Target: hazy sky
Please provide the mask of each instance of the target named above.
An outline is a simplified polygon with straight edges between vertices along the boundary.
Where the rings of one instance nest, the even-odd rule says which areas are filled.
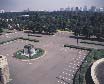
[[[12,11],[10,10],[15,11],[21,11],[25,9],[30,8],[30,10],[55,10],[60,8],[64,8],[70,6],[68,7],[82,6],[82,7],[86,5],[90,7],[90,6],[94,5],[92,6],[103,7],[104,7],[104,0],[0,0],[0,9],[4,9],[8,11]]]

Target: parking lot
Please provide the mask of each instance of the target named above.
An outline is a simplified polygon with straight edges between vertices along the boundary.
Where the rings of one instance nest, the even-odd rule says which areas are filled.
[[[75,73],[84,59],[86,55],[88,52],[86,51],[74,49],[66,48],[65,49],[64,44],[77,44],[75,39],[69,37],[71,34],[67,32],[59,32],[52,36],[51,34],[50,36],[46,35],[39,35],[43,37],[35,37],[31,36],[28,38],[34,38],[40,41],[36,43],[22,40],[18,40],[14,41],[1,45],[0,46],[0,54],[3,55],[7,56],[8,61],[9,65],[10,73],[11,76],[9,77],[13,80],[10,81],[10,84],[71,84]],[[35,48],[41,48],[45,50],[45,54],[40,58],[35,60],[20,60],[13,57],[13,53],[14,53],[18,50],[23,49],[24,45],[29,44],[29,43],[33,44]],[[0,36],[0,39],[5,40],[17,37],[24,36],[22,37],[27,37],[27,34],[25,34],[22,32],[17,32],[14,34],[9,34],[5,36],[5,35]]]

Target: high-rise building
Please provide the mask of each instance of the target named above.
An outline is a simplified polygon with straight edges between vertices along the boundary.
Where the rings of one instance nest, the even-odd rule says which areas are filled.
[[[87,6],[84,6],[83,9],[83,11],[88,11],[88,10]]]
[[[75,7],[75,11],[79,11],[79,7]]]
[[[30,10],[28,7],[25,11],[24,9],[24,12],[29,12]]]
[[[71,7],[71,11],[74,11],[74,9],[75,8]]]
[[[104,11],[104,8],[99,8],[101,13],[102,12]]]
[[[91,6],[90,10],[91,12],[95,12],[96,10],[96,6]]]
[[[0,13],[5,13],[5,10],[1,9],[3,10],[0,10]]]
[[[100,12],[100,8],[96,8],[96,12]]]
[[[64,11],[64,8],[60,8],[60,11]]]
[[[82,6],[81,8],[80,6],[79,11],[83,11]]]
[[[65,11],[70,11],[70,7],[66,7],[68,8],[65,8]]]

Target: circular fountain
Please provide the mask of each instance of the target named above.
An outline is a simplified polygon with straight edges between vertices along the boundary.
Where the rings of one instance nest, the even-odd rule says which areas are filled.
[[[22,55],[24,55],[28,57],[30,57],[31,55],[31,57],[36,54],[36,50],[33,45],[29,44],[27,45],[25,45],[23,51]]]
[[[28,44],[24,46],[24,49],[17,51],[14,56],[19,59],[32,59],[37,58],[43,55],[44,54],[44,50],[40,48],[34,48],[34,45],[30,44]]]

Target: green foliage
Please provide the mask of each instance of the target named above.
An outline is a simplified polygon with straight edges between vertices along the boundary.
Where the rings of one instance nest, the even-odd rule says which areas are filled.
[[[88,69],[94,60],[98,60],[99,59],[104,58],[104,50],[98,50],[92,49],[92,51],[90,51],[88,55],[86,57],[79,69],[76,73],[74,79],[73,78],[74,82],[73,84],[86,84],[84,80],[85,80],[85,76],[87,72]],[[81,78],[78,78],[79,77]]]
[[[53,34],[57,31],[55,30],[61,30],[65,31],[65,30],[69,31],[71,30],[73,31],[75,35],[82,35],[86,37],[84,38],[91,38],[91,36],[95,36],[100,39],[104,38],[104,13],[102,12],[83,12],[85,11],[81,12],[82,11],[78,12],[70,11],[69,12],[63,11],[59,12],[61,11],[53,12],[45,12],[37,11],[39,12],[34,12],[30,11],[32,12],[28,12],[29,17],[25,17],[22,15],[27,15],[27,12],[22,12],[10,13],[0,14],[1,19],[0,20],[0,28],[4,28],[2,29],[8,28],[8,25],[10,25],[14,28],[18,30],[28,29],[33,31],[33,33],[38,33]],[[12,18],[13,21],[9,20]],[[17,25],[18,23],[19,25],[19,26]],[[8,22],[7,20],[8,18]]]
[[[19,39],[26,40],[35,42],[39,42],[39,40],[27,38],[21,37],[17,38]]]
[[[104,44],[97,43],[91,42],[90,42],[83,41],[79,43],[90,44],[97,45],[104,46]]]
[[[22,50],[17,51],[14,55],[14,57],[15,57],[19,59],[28,59],[28,57],[22,55],[21,57],[21,53],[24,51]]]
[[[3,44],[9,42],[14,41],[19,39],[26,40],[34,42],[39,42],[39,40],[26,38],[20,37],[16,37],[18,38],[15,38],[5,41],[0,42],[0,44]]]
[[[44,54],[44,50],[40,48],[36,48],[36,54],[31,57],[31,58],[24,55],[21,55],[22,52],[23,54],[23,50],[20,50],[15,53],[14,56],[15,57],[19,59],[27,59],[25,60],[30,59],[34,59],[39,57],[43,55]]]
[[[76,48],[77,49],[86,50],[91,51],[93,49],[91,48],[82,47],[74,45],[65,44],[64,47]]]
[[[102,31],[104,30],[103,28],[104,16],[102,13],[81,12],[75,13],[77,12],[68,12],[64,11],[62,12],[56,11],[58,12],[50,12],[52,13],[48,12],[28,12],[29,16],[30,17],[23,17],[22,15],[28,14],[24,12],[14,13],[8,13],[4,15],[2,15],[0,16],[4,19],[0,21],[2,22],[0,23],[4,23],[0,25],[2,26],[6,26],[6,24],[12,24],[10,25],[16,24],[20,24],[20,28],[18,27],[15,28],[17,29],[21,29],[19,28],[25,29],[29,29],[33,31],[33,32],[37,32],[41,33],[45,32],[46,33],[54,33],[54,31],[58,30],[56,29],[65,30],[69,30],[71,29],[76,33],[74,34],[78,33],[79,35],[82,34],[86,36],[86,37],[90,37],[92,35],[96,35],[97,37],[99,36],[98,33],[102,34],[104,35]],[[8,18],[13,18],[13,21],[10,21],[10,19],[7,23],[6,20]],[[53,24],[53,28],[52,26]]]
[[[94,60],[98,60],[99,59],[104,58],[104,50],[98,50],[98,52],[95,52],[95,56],[93,58]]]
[[[0,27],[0,33],[4,32],[3,31],[2,27],[1,29]]]

